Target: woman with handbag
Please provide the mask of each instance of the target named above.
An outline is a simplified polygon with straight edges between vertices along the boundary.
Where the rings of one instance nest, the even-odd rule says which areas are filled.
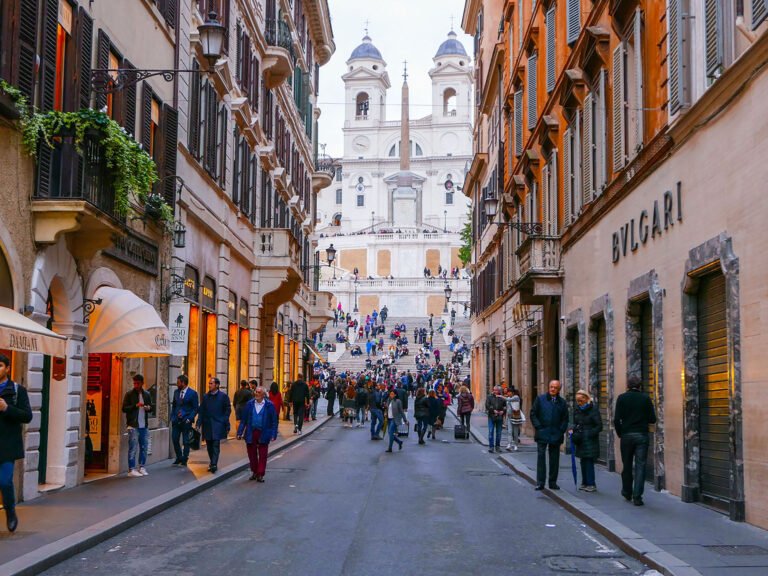
[[[356,413],[356,398],[355,400],[356,393],[353,385],[349,383],[343,397],[342,406],[344,427],[348,428],[352,428]]]
[[[572,430],[572,437],[575,448],[575,455],[579,458],[582,476],[582,482],[579,489],[588,492],[596,492],[595,477],[595,461],[599,454],[599,435],[603,427],[599,411],[593,402],[589,393],[584,390],[578,390],[575,395],[577,406],[574,415],[574,426]]]

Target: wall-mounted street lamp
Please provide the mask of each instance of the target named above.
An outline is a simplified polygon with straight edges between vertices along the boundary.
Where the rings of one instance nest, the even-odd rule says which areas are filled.
[[[128,87],[133,86],[147,78],[158,76],[162,76],[166,82],[170,82],[180,73],[198,74],[205,71],[192,69],[188,70],[176,69],[134,69],[121,68],[117,69],[93,69],[91,73],[91,85],[96,94],[110,94],[121,91]],[[203,55],[208,62],[210,70],[221,56],[226,33],[226,29],[219,20],[215,11],[211,11],[208,15],[206,21],[198,27],[198,32]]]
[[[512,221],[506,222],[500,221],[494,222],[499,226],[506,226],[520,231],[528,235],[543,235],[543,225],[539,222],[516,222]],[[489,195],[483,199],[485,213],[490,218],[496,216],[498,204],[498,199]]]
[[[176,221],[174,224],[173,233],[173,243],[175,248],[185,248],[185,242],[186,228],[184,224],[180,221]]]
[[[320,268],[324,266],[332,267],[334,272],[333,280],[337,279],[336,278],[335,271],[335,266],[332,265],[335,260],[335,256],[337,251],[332,244],[326,249],[326,254],[327,264],[323,264],[317,265],[314,264],[305,266],[302,267],[302,270],[313,269],[319,271]]]

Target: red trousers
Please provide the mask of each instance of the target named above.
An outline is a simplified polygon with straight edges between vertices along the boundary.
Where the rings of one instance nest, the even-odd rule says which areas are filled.
[[[263,477],[265,475],[268,453],[268,444],[259,444],[258,441],[261,434],[261,430],[254,430],[253,432],[252,443],[246,444],[247,448],[247,452],[250,464],[250,468],[253,474]]]

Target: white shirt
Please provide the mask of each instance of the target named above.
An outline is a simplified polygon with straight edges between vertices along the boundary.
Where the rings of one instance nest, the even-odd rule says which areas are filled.
[[[389,419],[393,419],[394,418],[393,409],[394,402],[390,402],[388,405],[388,417]]]
[[[260,414],[263,409],[264,409],[265,405],[265,401],[263,399],[261,402],[255,401],[254,404],[256,414]]]

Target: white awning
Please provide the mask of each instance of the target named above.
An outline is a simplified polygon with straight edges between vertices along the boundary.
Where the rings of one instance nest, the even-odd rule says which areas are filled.
[[[9,308],[0,307],[0,349],[7,349],[24,352],[33,352],[58,357],[66,357],[66,337],[58,334],[42,326],[33,320],[22,315]]]
[[[168,327],[164,324],[156,310],[149,304],[130,291],[108,287],[101,287],[94,293],[94,299],[101,299],[101,303],[96,305],[94,312],[90,315],[87,340],[88,353],[111,353],[126,357],[170,356],[170,337]]]

